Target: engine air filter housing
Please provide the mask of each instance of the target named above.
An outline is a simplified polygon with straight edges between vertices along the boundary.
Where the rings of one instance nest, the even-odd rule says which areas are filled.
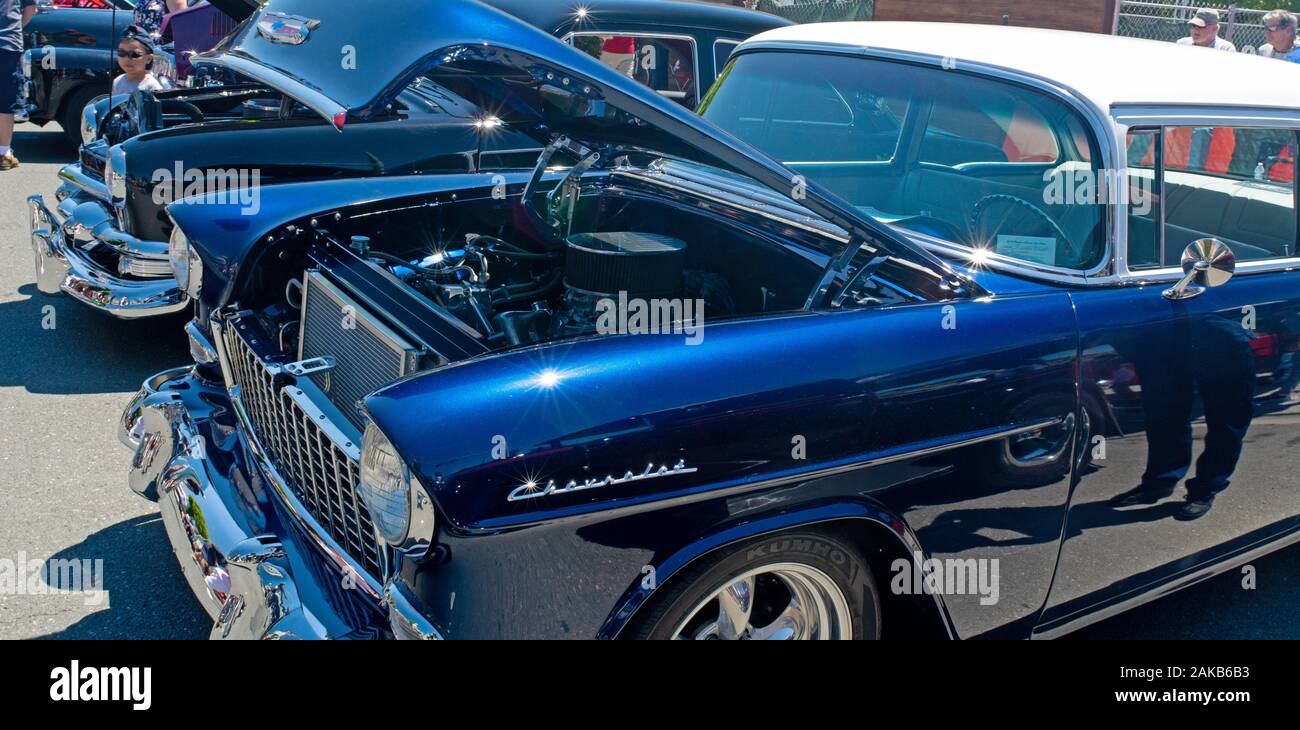
[[[565,284],[569,289],[592,295],[615,297],[622,291],[630,297],[648,298],[673,296],[681,291],[687,244],[679,239],[657,234],[634,232],[577,233],[568,239]]]

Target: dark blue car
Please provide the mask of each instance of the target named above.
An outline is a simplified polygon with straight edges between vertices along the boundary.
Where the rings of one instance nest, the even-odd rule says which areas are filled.
[[[214,620],[214,638],[530,638],[858,639],[917,634],[966,638],[1053,636],[1253,559],[1297,536],[1297,330],[1294,112],[1251,111],[1247,86],[1222,85],[1188,117],[1186,84],[1146,89],[1068,60],[1152,54],[1142,67],[1192,79],[1256,76],[1260,88],[1280,90],[1284,65],[1042,30],[889,24],[821,25],[774,30],[741,45],[702,105],[703,119],[630,79],[615,57],[601,61],[473,0],[386,3],[387,20],[437,43],[387,43],[366,75],[321,70],[310,106],[322,117],[364,122],[417,77],[480,108],[478,134],[523,134],[543,148],[532,169],[300,183],[258,188],[256,202],[197,196],[172,205],[171,260],[179,282],[200,306],[188,330],[196,364],[152,377],[124,414],[121,437],[135,448],[131,487],[156,500],[186,577]],[[231,67],[271,85],[299,83],[281,71],[356,40],[348,23],[307,0],[273,0],[238,33],[197,63]]]

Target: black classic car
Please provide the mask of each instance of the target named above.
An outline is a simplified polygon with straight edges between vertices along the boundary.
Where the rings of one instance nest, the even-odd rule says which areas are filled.
[[[48,236],[34,235],[38,289],[49,294],[65,293],[119,319],[151,317],[184,310],[191,302],[171,276],[166,247],[172,228],[163,206],[180,198],[193,180],[222,184],[223,193],[286,181],[435,173],[464,173],[532,165],[537,155],[536,142],[505,127],[483,135],[493,113],[417,77],[380,110],[350,111],[321,98],[321,78],[392,74],[394,70],[378,48],[367,59],[348,55],[371,46],[369,32],[361,32],[327,64],[277,75],[247,74],[257,63],[228,53],[222,66],[199,66],[202,74],[214,69],[243,78],[245,82],[140,94],[111,110],[106,101],[86,108],[84,124],[89,142],[81,147],[79,162],[62,169],[56,209],[51,211],[39,197],[32,199],[32,231],[61,229],[67,234],[56,247]],[[640,0],[596,0],[577,5],[568,0],[489,0],[490,4],[609,63],[686,108],[695,108],[732,50],[748,36],[790,23],[777,17],[736,8],[701,3]],[[249,30],[287,51],[310,42],[311,28],[259,17]],[[312,17],[358,12],[354,2],[324,2]],[[243,0],[223,3],[228,14],[251,14],[255,3]]]
[[[26,50],[23,57],[23,69],[29,81],[25,90],[29,121],[42,126],[52,122],[60,124],[70,147],[77,148],[83,141],[81,123],[83,109],[92,101],[108,93],[111,80],[118,72],[113,53],[119,37],[132,21],[133,3],[129,0],[39,0],[37,14],[24,31]],[[155,56],[154,75],[174,80],[174,63],[170,52],[161,49]]]
[[[422,42],[385,44],[386,74],[316,76],[316,113],[358,122],[383,113],[413,77],[493,114],[482,134],[508,129],[544,147],[532,170],[360,178],[266,186],[258,213],[195,196],[169,206],[177,282],[200,303],[189,331],[196,364],[153,376],[123,414],[120,437],[134,448],[130,487],[158,502],[186,579],[214,620],[213,638],[877,638],[919,628],[947,637],[1051,637],[1239,565],[1300,538],[1295,414],[1300,407],[1295,170],[1255,160],[1294,158],[1300,117],[1284,98],[1295,71],[1285,64],[1102,36],[996,27],[873,23],[779,28],[741,44],[697,116],[578,50],[475,0],[391,1],[385,15]],[[230,65],[266,82],[319,64],[356,31],[308,0],[270,0],[260,19],[298,18],[315,43],[279,45],[249,25],[197,64]],[[1144,79],[1078,63],[1077,58],[1139,60]],[[1096,177],[1111,169],[1141,194],[1097,195]]]

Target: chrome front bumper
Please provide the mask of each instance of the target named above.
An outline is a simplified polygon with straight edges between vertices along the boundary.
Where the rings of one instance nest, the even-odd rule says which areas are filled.
[[[382,607],[371,597],[349,587],[312,546],[310,537],[295,530],[293,518],[268,484],[248,439],[233,422],[233,406],[223,385],[205,381],[193,367],[163,372],[147,380],[121,417],[119,437],[135,450],[128,482],[133,492],[158,501],[166,532],[189,585],[214,621],[212,639],[284,639],[391,638],[392,613],[398,605],[410,610],[399,589],[390,588],[395,598]],[[419,633],[407,623],[404,634]]]
[[[118,318],[135,319],[173,314],[189,306],[189,299],[170,274],[166,243],[140,240],[120,230],[110,206],[94,193],[95,181],[82,173],[79,165],[70,165],[60,173],[64,181],[58,192],[59,204],[52,213],[41,195],[28,197],[31,243],[35,259],[38,289],[45,294],[64,293],[96,309]],[[96,250],[103,251],[107,258],[117,262],[118,271],[110,271],[88,254]],[[147,278],[130,279],[121,277],[125,273]]]

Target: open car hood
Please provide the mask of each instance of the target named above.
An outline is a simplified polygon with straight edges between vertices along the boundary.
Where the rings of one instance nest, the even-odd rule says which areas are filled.
[[[752,147],[627,76],[513,16],[476,0],[386,0],[373,12],[358,16],[356,0],[270,0],[211,52],[193,57],[193,64],[224,66],[276,89],[311,108],[342,130],[349,120],[364,120],[380,113],[417,77],[426,77],[482,109],[484,135],[500,123],[533,137],[543,147],[562,135],[591,149],[608,152],[601,165],[612,164],[617,156],[635,152],[682,159],[744,175],[782,194],[800,191],[799,205],[847,230],[858,242],[895,242],[887,247],[899,249],[898,240],[831,194]],[[933,265],[948,267],[915,247],[910,252]]]

